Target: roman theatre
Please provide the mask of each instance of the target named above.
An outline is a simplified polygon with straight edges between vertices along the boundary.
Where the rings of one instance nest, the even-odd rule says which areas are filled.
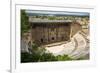
[[[51,20],[45,19],[35,18],[29,17],[29,24],[31,27],[29,28],[31,28],[29,32],[24,34],[27,35],[27,41],[26,39],[22,40],[21,41],[21,51],[24,52],[30,52],[28,51],[32,48],[32,44],[35,43],[39,45],[37,46],[44,47],[45,47],[46,50],[52,53],[56,56],[57,55],[62,55],[66,54],[73,58],[75,58],[75,59],[89,54],[89,35],[84,34],[82,31],[82,29],[83,29],[81,24],[75,21],[67,20]]]
[[[70,21],[71,20],[47,20],[43,19],[45,20],[41,19],[37,19],[29,18],[29,22],[31,26],[31,39],[32,37],[31,42],[33,42],[39,45],[45,45],[54,43],[66,41],[70,41],[71,37],[73,37],[74,34],[78,32],[77,31],[81,30],[81,25],[79,23]]]

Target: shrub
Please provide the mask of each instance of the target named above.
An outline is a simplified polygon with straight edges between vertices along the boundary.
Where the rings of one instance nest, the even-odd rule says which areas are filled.
[[[61,61],[72,60],[68,55],[58,55],[57,58],[58,61]]]
[[[31,62],[33,58],[32,55],[28,54],[30,53],[25,52],[23,53],[21,53],[21,62]]]

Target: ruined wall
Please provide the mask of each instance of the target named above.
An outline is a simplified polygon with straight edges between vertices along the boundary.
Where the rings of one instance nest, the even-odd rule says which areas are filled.
[[[70,38],[70,25],[67,23],[36,23],[38,24],[35,23],[31,25],[35,27],[32,27],[32,37],[34,42],[38,44],[48,44],[56,42],[65,41],[69,40]]]
[[[24,33],[22,37],[21,38],[21,52],[30,52],[28,51],[32,48],[31,44],[32,46],[32,36],[31,38],[32,34],[31,36],[31,30],[27,31],[29,32]]]
[[[71,24],[70,37],[71,39],[78,31],[82,30],[82,28],[80,24],[81,23],[76,22],[72,22]]]

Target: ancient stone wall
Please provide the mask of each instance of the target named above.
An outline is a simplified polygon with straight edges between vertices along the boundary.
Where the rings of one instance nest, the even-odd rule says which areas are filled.
[[[76,33],[82,29],[81,25],[79,24],[81,23],[76,22],[72,22],[71,27],[70,34],[70,38],[72,38]]]
[[[32,29],[32,37],[34,42],[38,44],[47,44],[56,42],[65,41],[69,40],[70,38],[70,24],[66,23],[33,23],[32,26],[33,26]]]

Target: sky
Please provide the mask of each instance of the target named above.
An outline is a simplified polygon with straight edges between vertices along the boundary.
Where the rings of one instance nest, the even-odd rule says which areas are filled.
[[[89,13],[87,12],[75,12],[63,11],[48,11],[40,10],[42,11],[38,10],[26,10],[26,13],[29,15],[42,15],[55,16],[69,16],[67,15],[76,16],[89,16]]]

